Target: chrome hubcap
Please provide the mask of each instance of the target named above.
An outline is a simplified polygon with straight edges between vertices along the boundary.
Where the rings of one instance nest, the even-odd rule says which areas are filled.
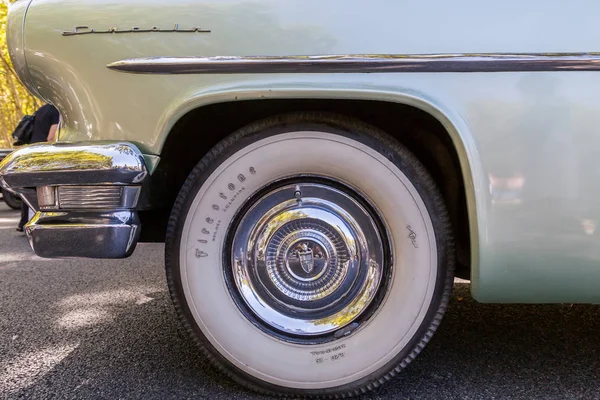
[[[231,243],[234,290],[262,325],[281,334],[313,337],[338,331],[352,324],[372,304],[382,280],[385,252],[376,215],[356,193],[315,179],[313,183],[287,184],[271,190],[248,206],[239,218]]]

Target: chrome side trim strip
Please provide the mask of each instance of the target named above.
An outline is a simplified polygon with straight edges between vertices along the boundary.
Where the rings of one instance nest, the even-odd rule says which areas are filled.
[[[512,54],[499,53],[463,54],[384,55],[341,55],[266,57],[255,56],[241,57],[163,57],[135,58],[118,61],[107,65],[111,70],[133,73],[158,74],[245,74],[268,73],[373,73],[426,72],[430,73],[465,72],[517,72],[552,71],[600,71],[600,52],[596,53],[546,53]]]

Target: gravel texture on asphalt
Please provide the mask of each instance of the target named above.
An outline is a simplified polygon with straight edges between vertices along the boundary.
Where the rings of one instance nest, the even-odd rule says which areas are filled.
[[[20,213],[10,210],[2,203],[0,209],[0,398],[64,399],[259,399],[263,397],[246,391],[219,374],[195,348],[177,320],[167,292],[163,266],[163,244],[141,244],[131,258],[124,260],[45,260],[33,255],[24,235],[14,230]],[[456,283],[449,311],[439,331],[418,358],[396,379],[383,389],[363,398],[375,399],[600,399],[600,307],[591,305],[485,305],[474,302],[470,296],[468,283]]]

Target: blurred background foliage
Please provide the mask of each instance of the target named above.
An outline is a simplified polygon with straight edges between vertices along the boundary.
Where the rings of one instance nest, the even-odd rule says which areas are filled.
[[[11,136],[12,132],[24,114],[33,114],[43,103],[27,91],[20,82],[13,69],[9,57],[6,40],[6,22],[9,4],[16,0],[0,0],[0,109],[0,149],[11,148],[13,140]]]

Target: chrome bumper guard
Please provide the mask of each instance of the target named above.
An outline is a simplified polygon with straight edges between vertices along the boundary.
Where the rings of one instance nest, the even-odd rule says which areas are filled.
[[[133,144],[122,142],[79,142],[71,143],[36,144],[13,152],[0,163],[0,185],[7,190],[21,195],[22,199],[37,213],[25,227],[30,244],[37,255],[49,258],[61,257],[120,258],[129,256],[135,248],[140,234],[140,225],[136,210],[142,186],[150,178],[142,154]]]

